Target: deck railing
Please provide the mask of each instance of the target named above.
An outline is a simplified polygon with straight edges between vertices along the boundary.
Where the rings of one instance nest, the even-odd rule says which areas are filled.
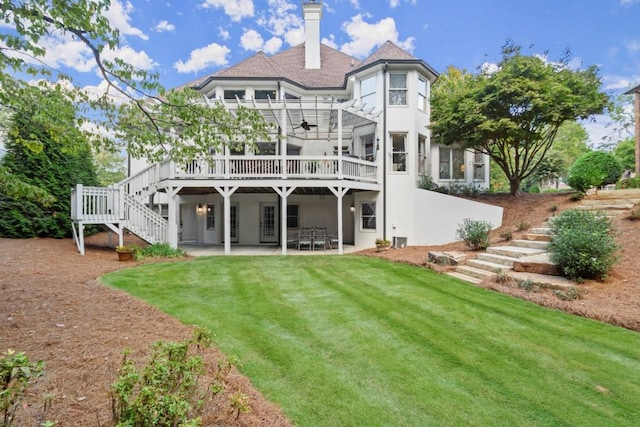
[[[257,156],[253,157],[241,156],[229,156],[218,158],[195,160],[187,164],[181,165],[170,162],[163,163],[159,169],[159,179],[245,179],[249,178],[280,179],[294,178],[299,179],[341,179],[371,182],[378,182],[378,169],[375,163],[353,157],[335,156]]]

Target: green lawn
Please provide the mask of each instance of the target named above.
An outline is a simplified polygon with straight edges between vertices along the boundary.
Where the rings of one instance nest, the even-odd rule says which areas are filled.
[[[578,425],[583,426],[640,425],[640,334],[545,308],[489,291],[417,267],[357,256],[269,257],[207,257],[185,262],[146,265],[104,275],[104,282],[150,302],[183,322],[207,327],[214,333],[217,346],[227,354],[239,356],[242,370],[267,398],[279,404],[296,424],[305,426],[450,425]]]

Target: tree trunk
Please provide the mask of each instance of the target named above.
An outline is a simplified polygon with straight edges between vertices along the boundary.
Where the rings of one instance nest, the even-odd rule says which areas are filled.
[[[510,194],[515,197],[518,193],[520,188],[520,178],[516,177],[510,177],[509,180],[510,190]]]

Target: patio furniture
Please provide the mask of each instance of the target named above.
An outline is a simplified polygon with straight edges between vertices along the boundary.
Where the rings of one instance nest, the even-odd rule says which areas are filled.
[[[329,245],[328,237],[326,228],[318,228],[314,230],[313,243],[313,249],[315,250],[316,247],[320,247],[323,249],[321,250],[326,250]]]
[[[314,247],[313,245],[314,233],[313,229],[309,228],[303,228],[299,234],[297,245],[297,249],[300,250],[304,247],[312,251]]]

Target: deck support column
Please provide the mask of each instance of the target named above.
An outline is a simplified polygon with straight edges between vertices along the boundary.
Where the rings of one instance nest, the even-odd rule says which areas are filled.
[[[178,203],[177,196],[178,192],[183,188],[181,187],[171,187],[167,189],[167,195],[169,196],[168,207],[167,243],[173,248],[178,248],[178,229],[179,231],[178,222]]]
[[[230,215],[231,211],[231,196],[239,187],[232,187],[226,186],[222,187],[216,186],[215,189],[223,196],[224,200],[224,255],[231,255],[231,219]]]
[[[337,200],[338,239],[338,252],[341,256],[344,252],[343,247],[343,200],[344,195],[348,192],[348,188],[340,187],[329,187],[329,190],[336,196]]]
[[[287,242],[288,238],[287,233],[287,198],[293,191],[296,187],[288,187],[284,186],[282,187],[273,187],[274,191],[280,196],[281,200],[281,228],[280,226],[281,233],[282,251],[282,255],[287,255]]]

